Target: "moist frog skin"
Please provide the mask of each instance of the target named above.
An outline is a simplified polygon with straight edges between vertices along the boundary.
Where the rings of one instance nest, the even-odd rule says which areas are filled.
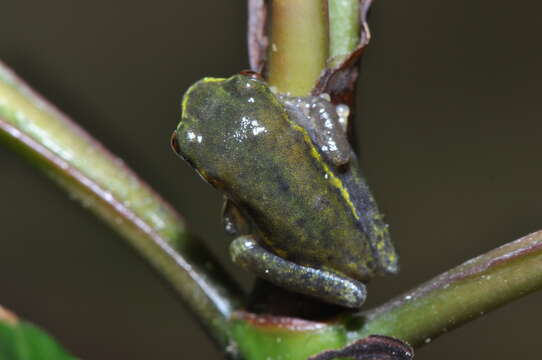
[[[344,106],[337,108],[325,97],[296,97],[274,94],[266,83],[254,77],[240,74],[226,79],[216,78],[204,78],[189,88],[182,101],[182,118],[172,137],[172,145],[176,152],[193,167],[204,180],[223,192],[225,198],[224,219],[226,230],[238,236],[230,245],[230,253],[233,261],[256,275],[284,288],[318,298],[327,302],[358,309],[366,299],[365,283],[376,275],[393,274],[398,271],[398,260],[385,224],[360,170],[356,156],[346,138],[345,128]]]

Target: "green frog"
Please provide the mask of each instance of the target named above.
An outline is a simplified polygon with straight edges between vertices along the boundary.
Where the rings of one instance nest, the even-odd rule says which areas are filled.
[[[346,123],[348,108],[344,105],[334,106],[326,95],[299,97],[278,94],[263,81],[254,76],[239,74],[226,79],[218,78],[204,78],[189,88],[182,101],[182,118],[172,137],[172,145],[177,154],[189,163],[204,180],[223,192],[225,199],[223,214],[226,230],[237,235],[230,246],[230,254],[233,261],[256,275],[278,286],[348,308],[359,308],[366,299],[365,283],[375,275],[394,274],[398,271],[398,260],[385,224],[360,170],[356,156],[346,137]]]

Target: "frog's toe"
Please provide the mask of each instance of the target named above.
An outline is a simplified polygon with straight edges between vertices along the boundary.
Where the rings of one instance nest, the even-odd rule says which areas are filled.
[[[359,308],[362,306],[366,299],[367,294],[365,285],[361,283],[354,280],[349,280],[341,285],[345,288],[342,291],[342,295],[337,299],[336,304],[351,308]]]

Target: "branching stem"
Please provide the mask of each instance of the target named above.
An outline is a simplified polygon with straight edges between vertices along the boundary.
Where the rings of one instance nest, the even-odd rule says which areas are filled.
[[[121,234],[148,262],[152,264],[180,295],[214,339],[224,346],[229,342],[228,321],[230,314],[239,304],[239,292],[233,282],[226,279],[226,274],[199,241],[195,240],[186,232],[184,223],[179,214],[132,172],[123,162],[108,151],[88,134],[32,90],[4,65],[0,63],[0,141],[12,147],[44,171],[70,194]]]
[[[372,310],[359,314],[347,316],[337,321],[325,323],[304,321],[290,318],[255,316],[238,312],[234,328],[234,333],[241,349],[248,359],[255,360],[278,357],[287,354],[283,359],[296,360],[304,360],[309,356],[329,348],[339,348],[355,340],[374,334],[392,336],[408,342],[415,347],[423,346],[436,337],[452,329],[481,316],[494,309],[542,288],[542,230],[502,246],[467,262]],[[300,344],[311,344],[306,346]]]

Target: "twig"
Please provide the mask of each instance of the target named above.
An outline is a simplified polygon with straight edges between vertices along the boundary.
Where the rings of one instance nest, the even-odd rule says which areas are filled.
[[[230,313],[238,306],[240,291],[226,277],[225,273],[200,242],[194,239],[186,232],[184,223],[178,213],[143,182],[119,159],[113,155],[76,124],[37,94],[4,65],[0,62],[0,140],[11,146],[38,166],[86,207],[109,224],[135,248],[141,256],[154,266],[182,298],[208,331],[222,346],[226,346],[229,340],[227,323]]]

